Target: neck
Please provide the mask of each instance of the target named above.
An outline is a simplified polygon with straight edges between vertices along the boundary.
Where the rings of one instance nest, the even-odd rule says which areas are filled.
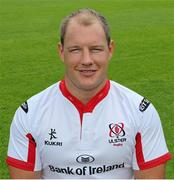
[[[105,86],[107,79],[106,79],[96,87],[92,88],[93,89],[88,89],[78,88],[78,87],[74,85],[72,81],[65,77],[65,84],[69,92],[78,99],[85,105],[98,93],[101,89]]]

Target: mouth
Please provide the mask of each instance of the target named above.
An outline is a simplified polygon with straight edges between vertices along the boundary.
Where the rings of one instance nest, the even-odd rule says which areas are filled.
[[[92,76],[96,73],[97,70],[93,70],[89,69],[90,70],[86,69],[88,70],[84,69],[79,69],[81,70],[77,70],[81,73],[80,74],[87,77]]]

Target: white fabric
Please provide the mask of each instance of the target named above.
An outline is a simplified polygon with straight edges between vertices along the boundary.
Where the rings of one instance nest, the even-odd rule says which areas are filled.
[[[12,123],[8,152],[8,156],[23,161],[27,162],[28,144],[28,140],[25,134],[31,133],[36,142],[36,159],[34,171],[43,170],[43,178],[51,179],[52,178],[77,178],[81,179],[94,178],[134,178],[133,174],[133,170],[140,170],[135,151],[136,138],[137,133],[141,133],[142,147],[145,162],[153,160],[168,153],[159,117],[154,107],[151,103],[144,112],[140,112],[139,107],[143,97],[111,80],[111,85],[108,94],[102,101],[97,104],[92,113],[88,112],[83,114],[83,122],[81,127],[79,113],[75,106],[63,95],[59,88],[59,82],[51,86],[28,100],[28,113],[24,112],[21,107],[17,110]]]

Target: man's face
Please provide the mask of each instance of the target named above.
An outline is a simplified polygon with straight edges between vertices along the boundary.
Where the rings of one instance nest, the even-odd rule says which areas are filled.
[[[113,50],[113,42],[108,46],[105,34],[103,29],[100,23],[96,22],[88,26],[81,25],[74,21],[68,25],[64,40],[64,45],[59,45],[59,53],[64,63],[65,67],[65,81],[72,87],[82,90],[86,91],[91,90],[102,87],[105,83],[107,78],[107,72],[109,60],[111,58]]]

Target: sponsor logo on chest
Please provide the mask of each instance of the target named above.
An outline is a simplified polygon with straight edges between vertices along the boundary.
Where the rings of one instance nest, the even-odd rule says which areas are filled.
[[[122,168],[126,167],[125,166],[124,162],[119,164],[109,165],[93,166],[92,165],[90,166],[75,167],[68,167],[70,166],[62,168],[60,167],[56,167],[52,165],[49,165],[49,168],[51,172],[53,172],[63,174],[73,175],[77,175],[81,176],[98,174],[103,173],[114,170]]]

